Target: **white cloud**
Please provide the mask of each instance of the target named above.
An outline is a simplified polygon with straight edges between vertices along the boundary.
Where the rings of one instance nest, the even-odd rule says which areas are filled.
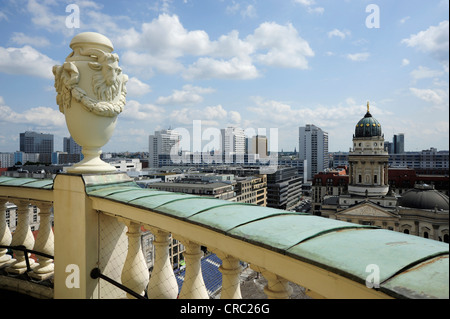
[[[313,57],[314,53],[307,41],[301,38],[292,24],[282,25],[267,22],[262,24],[251,34],[244,39],[239,38],[239,32],[234,30],[225,35],[221,35],[217,40],[210,40],[209,35],[203,30],[186,30],[177,16],[173,15],[162,14],[149,23],[143,23],[139,32],[133,28],[129,30],[115,39],[116,45],[127,48],[122,57],[123,63],[135,71],[139,70],[143,73],[151,74],[156,71],[173,74],[181,73],[185,79],[204,79],[213,78],[236,79],[252,79],[258,77],[259,73],[254,63],[258,62],[262,64],[277,67],[307,69],[308,63],[307,58]],[[184,65],[192,56],[198,59],[188,65]]]
[[[248,108],[255,116],[259,120],[263,120],[275,127],[283,128],[288,127],[297,127],[302,123],[313,123],[317,125],[330,128],[333,127],[347,125],[353,129],[354,122],[359,120],[366,111],[365,103],[356,103],[353,98],[347,98],[345,103],[331,106],[326,106],[320,105],[312,107],[307,107],[299,108],[293,107],[290,103],[266,99],[258,96],[252,98],[255,105]],[[375,102],[371,102],[371,108],[378,116],[390,113],[380,109]]]
[[[19,32],[14,32],[12,38],[11,36],[11,41],[16,44],[19,45],[26,45],[26,44],[37,47],[44,47],[49,45],[50,43],[45,37],[41,37],[37,36],[36,37],[28,36],[23,33]]]
[[[0,21],[1,21],[3,20],[8,21],[8,17],[7,16],[4,12],[0,11]]]
[[[239,32],[236,30],[232,30],[229,34],[220,36],[218,40],[213,42],[212,44],[211,56],[217,57],[230,58],[235,57],[244,58],[248,58],[255,50],[254,45],[250,43],[239,38]]]
[[[236,57],[229,60],[218,60],[206,57],[204,58],[199,58],[196,62],[189,66],[183,74],[184,78],[189,80],[198,79],[209,79],[213,78],[228,79],[241,79],[239,80],[253,79],[259,77],[259,72],[249,59],[240,59]]]
[[[369,58],[370,54],[366,52],[363,53],[347,54],[347,58],[352,61],[365,61]]]
[[[333,29],[332,31],[328,32],[328,37],[330,38],[334,37],[338,37],[342,39],[344,39],[348,36],[350,35],[350,31],[347,30],[341,31],[338,29]]]
[[[414,70],[410,73],[412,77],[414,80],[418,80],[428,78],[440,77],[445,73],[442,71],[429,69],[428,67],[420,66],[418,68]]]
[[[243,18],[247,17],[252,18],[256,17],[256,10],[254,6],[252,5],[247,5],[246,8],[241,11],[241,14]]]
[[[151,92],[151,89],[149,85],[141,81],[137,78],[135,77],[131,77],[128,82],[126,87],[127,89],[127,96],[141,96]]]
[[[226,8],[226,13],[229,14],[234,14],[239,11],[240,7],[240,4],[234,1],[232,1],[232,5],[228,5]]]
[[[313,14],[313,13],[322,14],[324,13],[324,8],[322,7],[308,7],[307,10],[308,13]]]
[[[27,7],[26,7],[32,18],[31,20],[35,26],[41,27],[51,32],[62,32],[66,34],[73,34],[73,29],[66,28],[65,25],[66,16],[62,15],[56,15],[52,13],[50,8],[43,3],[39,3],[35,0],[28,0]],[[48,5],[54,5],[54,3],[49,2]]]
[[[13,48],[15,47],[6,48],[0,47],[0,71],[9,74],[27,75],[45,78],[48,79],[53,79],[52,67],[58,63],[58,62],[39,52],[30,46],[27,45],[21,48]]]
[[[420,51],[425,52],[430,54],[441,62],[448,67],[449,59],[449,20],[441,21],[438,26],[431,26],[426,30],[412,35],[408,38],[401,41],[401,43],[405,43],[407,46],[416,48]]]
[[[240,113],[236,111],[230,111],[229,114],[230,122],[231,120],[232,124],[238,124],[240,123],[242,119]]]
[[[307,8],[307,12],[311,14],[312,13],[314,13],[323,14],[324,10],[324,8],[322,7],[312,7],[316,4],[315,0],[294,0],[295,3],[298,3],[306,7]]]
[[[129,119],[127,120],[153,121],[157,122],[163,120],[165,111],[163,108],[150,104],[142,104],[137,101],[133,100],[129,100],[119,118]]]
[[[407,16],[405,17],[401,19],[400,18],[400,23],[403,24],[408,20],[410,19],[410,16]]]
[[[0,123],[26,124],[35,126],[36,125],[44,126],[63,127],[65,126],[65,120],[64,115],[55,108],[45,107],[42,106],[29,109],[21,113],[16,112],[4,103],[3,97],[0,97]]]
[[[255,30],[253,34],[247,37],[247,41],[255,46],[256,49],[261,50],[267,50],[267,53],[256,54],[256,57],[258,61],[266,65],[278,67],[291,68],[308,69],[308,64],[307,57],[313,57],[314,53],[307,41],[300,37],[296,29],[290,23],[284,26],[271,22],[267,22],[262,24]]]
[[[417,97],[427,102],[433,103],[436,106],[442,106],[445,102],[448,110],[448,90],[436,89],[426,89],[410,88],[411,93],[412,93]]]
[[[128,33],[118,37],[116,40],[120,45],[137,51],[142,50],[156,56],[164,56],[174,58],[180,57],[184,55],[202,55],[210,53],[211,49],[211,43],[208,34],[202,30],[188,31],[183,26],[176,15],[161,14],[150,23],[143,23],[141,27],[141,32],[138,32],[133,29]]]
[[[231,123],[234,124],[238,124],[241,120],[241,116],[239,112],[235,111],[226,111],[223,106],[219,104],[215,106],[209,106],[202,108],[185,108],[179,109],[172,111],[168,118],[168,120],[172,123],[183,126],[187,125],[188,126],[192,125],[194,120],[200,120],[203,128],[209,127],[222,128]]]
[[[404,58],[403,60],[402,58],[402,66],[406,66],[410,64],[410,61],[408,59]]]
[[[185,85],[182,90],[174,90],[172,95],[165,97],[159,97],[156,102],[157,104],[170,105],[188,105],[197,104],[203,101],[203,98],[201,94],[206,94],[214,92],[214,89],[209,88],[205,88],[189,85]]]
[[[173,58],[165,56],[155,56],[149,53],[141,53],[130,50],[125,52],[121,55],[121,63],[128,69],[134,73],[138,74],[140,77],[147,78],[153,75],[155,71],[159,71],[165,74],[174,74],[182,71],[184,67],[181,62]]]

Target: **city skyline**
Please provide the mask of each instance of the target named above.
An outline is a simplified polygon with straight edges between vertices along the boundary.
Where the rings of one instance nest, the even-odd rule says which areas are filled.
[[[405,133],[405,151],[418,151],[432,147],[442,150],[449,150],[448,126],[448,1],[327,1],[323,0],[247,1],[135,1],[132,8],[127,1],[115,1],[113,6],[107,1],[47,1],[25,0],[0,4],[0,120],[0,152],[13,152],[19,150],[19,133],[29,131],[53,134],[55,138],[55,151],[63,149],[63,138],[70,136],[56,102],[51,67],[62,62],[70,52],[69,43],[75,34],[87,31],[100,32],[110,37],[120,58],[123,71],[129,76],[127,104],[123,113],[119,116],[117,129],[109,143],[103,147],[103,152],[148,151],[148,138],[155,130],[183,128],[192,129],[193,121],[201,121],[204,129],[210,127],[221,129],[233,124],[244,129],[279,128],[278,149],[288,151],[298,148],[298,128],[312,123],[329,133],[329,152],[349,151],[355,124],[364,114],[369,99],[371,113],[380,121],[386,141],[391,141],[394,134]],[[66,19],[74,13],[70,9],[74,3],[79,10],[80,28],[68,28]]]

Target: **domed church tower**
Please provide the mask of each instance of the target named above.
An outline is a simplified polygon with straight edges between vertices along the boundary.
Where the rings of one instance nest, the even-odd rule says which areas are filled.
[[[371,115],[368,101],[367,106],[367,112],[363,118],[357,123],[353,137],[353,148],[349,154],[349,183],[348,190],[349,194],[358,196],[373,197],[385,196],[388,192],[389,188],[388,183],[388,163],[389,155],[384,149],[384,135],[382,131],[380,123]]]

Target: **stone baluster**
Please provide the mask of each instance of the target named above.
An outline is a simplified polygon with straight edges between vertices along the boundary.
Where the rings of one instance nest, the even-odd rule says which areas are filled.
[[[52,228],[51,221],[52,203],[48,202],[37,202],[39,203],[34,203],[40,210],[39,214],[40,218],[40,222],[39,229],[34,247],[35,251],[44,253],[53,256],[54,254],[54,236]],[[43,280],[51,276],[54,270],[54,266],[53,259],[43,256],[37,255],[39,265],[32,270],[34,271],[30,275],[38,279]]]
[[[0,198],[0,245],[7,246],[11,245],[12,237],[9,227],[6,223],[6,211],[5,211],[7,200]],[[12,260],[11,256],[7,254],[8,249],[4,248],[0,248],[0,267],[4,266],[12,261]]]
[[[201,246],[196,243],[186,240],[181,239],[181,241],[185,247],[184,258],[185,256],[186,268],[185,276],[179,299],[207,299],[209,298],[203,278],[201,267],[201,258],[203,257],[203,253],[200,248]]]
[[[150,279],[147,290],[148,299],[176,299],[178,294],[178,286],[170,260],[169,251],[169,247],[171,242],[169,233],[153,227],[146,227],[154,234],[155,238],[153,244],[155,248],[155,257],[153,270]]]
[[[222,280],[221,299],[242,299],[240,287],[240,280],[239,276],[242,271],[242,267],[239,263],[239,260],[231,256],[219,251],[214,251],[217,256],[222,260],[222,264],[219,268],[219,270],[222,274]]]
[[[17,212],[18,222],[16,228],[12,237],[11,246],[24,246],[28,249],[33,249],[34,247],[35,240],[31,230],[30,223],[30,216],[29,201],[23,200],[12,200],[17,206]],[[27,266],[25,257],[24,252],[20,251],[14,251],[16,260],[11,266],[7,268],[8,272],[16,274],[21,274],[27,271]],[[34,259],[28,258],[30,266],[34,266]],[[28,257],[32,254],[28,253]]]
[[[289,284],[289,282],[283,278],[261,267],[252,265],[251,268],[256,271],[261,273],[268,282],[264,289],[264,293],[266,294],[269,299],[289,299],[290,295],[292,294],[293,290]]]
[[[124,222],[128,228],[127,234],[128,238],[128,250],[121,276],[122,284],[139,294],[144,295],[149,279],[149,274],[144,255],[141,248],[141,239],[140,224],[128,221],[124,221]],[[130,299],[136,298],[127,293],[127,297]]]

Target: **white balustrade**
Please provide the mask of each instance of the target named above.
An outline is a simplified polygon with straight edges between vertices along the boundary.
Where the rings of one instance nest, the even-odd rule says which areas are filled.
[[[34,251],[41,252],[53,256],[54,254],[54,236],[52,228],[51,221],[52,203],[48,202],[36,202],[35,204],[40,210],[39,214],[40,218],[40,222],[39,229],[34,247]],[[53,274],[54,268],[53,259],[43,256],[37,255],[39,265],[33,269],[33,273],[29,274],[35,278],[42,280],[47,278]]]
[[[266,294],[269,299],[289,299],[289,298],[293,291],[292,287],[288,284],[290,282],[276,274],[269,271],[261,267],[255,265],[251,265],[251,268],[256,271],[261,273],[268,282],[264,289],[264,293]]]
[[[144,295],[149,279],[149,274],[143,253],[141,247],[141,237],[140,224],[128,221],[124,221],[124,222],[128,228],[127,234],[128,238],[128,250],[121,276],[122,284],[132,290],[141,295]],[[127,293],[127,297],[130,299],[136,298]]]
[[[176,299],[178,294],[178,286],[170,260],[169,251],[169,247],[171,242],[170,237],[170,233],[151,227],[146,227],[154,234],[155,238],[153,244],[155,248],[155,257],[153,270],[150,279],[147,291],[148,299]]]
[[[222,280],[221,299],[242,299],[240,287],[240,274],[242,271],[242,267],[239,262],[239,260],[231,256],[219,251],[214,251],[215,254],[222,260],[222,264],[219,268],[219,270],[222,274]]]
[[[12,237],[11,232],[7,224],[6,223],[6,206],[7,200],[5,199],[0,198],[0,245],[7,246],[11,245]],[[6,264],[11,262],[12,260],[11,256],[6,252],[9,251],[5,248],[0,248],[0,267],[6,265]]]
[[[33,249],[34,247],[35,240],[30,227],[30,216],[29,201],[25,200],[15,200],[11,200],[16,204],[17,208],[17,216],[18,220],[16,228],[12,237],[11,246],[23,246],[28,249]],[[17,274],[21,274],[27,271],[27,267],[26,260],[24,252],[20,251],[14,251],[16,261],[10,266],[7,269],[8,272]],[[35,261],[31,258],[28,258],[30,267],[34,265]],[[30,257],[31,253],[28,253],[28,257]]]
[[[179,238],[185,247],[184,258],[185,256],[186,268],[185,276],[179,299],[207,299],[209,298],[203,278],[201,267],[201,258],[203,257],[203,253],[200,245],[191,241]]]

